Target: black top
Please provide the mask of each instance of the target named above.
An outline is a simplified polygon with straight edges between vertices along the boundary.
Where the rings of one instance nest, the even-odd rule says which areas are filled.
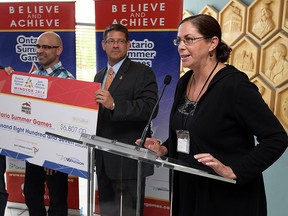
[[[234,67],[227,65],[214,76],[207,89],[198,102],[194,114],[188,116],[179,111],[180,104],[182,104],[188,82],[193,72],[189,71],[179,80],[175,94],[174,103],[171,112],[169,138],[163,143],[168,149],[168,156],[180,159],[190,164],[196,164],[204,170],[213,170],[197,162],[192,156],[198,153],[209,153],[226,165],[231,167],[237,177],[237,185],[197,176],[176,173],[175,178],[174,198],[173,215],[207,216],[211,215],[232,216],[263,216],[267,215],[265,193],[262,172],[277,160],[287,148],[287,135],[284,129],[262,98],[256,86],[248,78],[246,74],[239,71]],[[177,140],[175,131],[178,127],[188,129],[190,136],[190,154],[177,153]],[[259,144],[255,146],[255,138]],[[188,119],[183,121],[184,116]]]

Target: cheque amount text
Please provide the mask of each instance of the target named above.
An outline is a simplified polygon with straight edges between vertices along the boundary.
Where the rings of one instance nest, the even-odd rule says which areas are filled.
[[[79,126],[71,125],[66,123],[62,123],[59,125],[59,129],[62,131],[73,133],[77,133],[81,134],[83,133],[87,133],[87,129],[82,127],[77,127]]]

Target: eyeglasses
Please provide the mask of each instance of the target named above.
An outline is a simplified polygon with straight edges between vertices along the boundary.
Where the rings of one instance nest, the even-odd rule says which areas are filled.
[[[106,39],[106,43],[109,45],[115,45],[113,44],[117,43],[121,45],[124,45],[127,41],[123,39],[113,40],[115,39],[108,39],[107,41]]]
[[[179,45],[181,42],[182,40],[185,45],[191,45],[198,39],[206,38],[205,39],[210,38],[211,37],[202,36],[200,37],[192,37],[182,38],[184,39],[178,38],[173,40],[173,44],[176,46],[180,46]]]
[[[49,50],[53,48],[57,48],[60,46],[56,46],[42,45],[37,44],[35,45],[37,49],[43,48],[41,49],[45,50]]]

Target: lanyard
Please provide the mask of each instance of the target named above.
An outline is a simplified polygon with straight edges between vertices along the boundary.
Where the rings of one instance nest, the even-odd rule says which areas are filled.
[[[185,127],[188,117],[190,113],[192,113],[192,117],[193,116],[197,106],[199,98],[201,94],[208,82],[208,81],[214,72],[216,68],[217,67],[219,62],[217,60],[217,62],[207,78],[198,95],[195,101],[194,106],[191,110],[190,112],[186,117],[184,123],[184,127]],[[191,83],[189,87],[189,93],[191,88],[193,77],[194,79],[194,72],[192,75]]]

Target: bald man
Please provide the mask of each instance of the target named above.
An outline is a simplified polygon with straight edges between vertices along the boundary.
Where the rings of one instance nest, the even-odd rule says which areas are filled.
[[[24,188],[25,202],[28,207],[30,216],[45,216],[47,215],[44,203],[45,183],[46,181],[49,192],[50,203],[48,211],[48,216],[68,216],[68,210],[67,198],[68,194],[68,175],[64,173],[59,172],[26,162],[25,179]],[[38,60],[41,66],[37,70],[32,73],[47,76],[59,77],[63,78],[74,79],[73,75],[63,67],[60,60],[60,56],[63,50],[63,46],[62,41],[59,35],[53,32],[45,32],[38,37],[36,45],[36,52]],[[8,74],[9,70],[6,70]]]

